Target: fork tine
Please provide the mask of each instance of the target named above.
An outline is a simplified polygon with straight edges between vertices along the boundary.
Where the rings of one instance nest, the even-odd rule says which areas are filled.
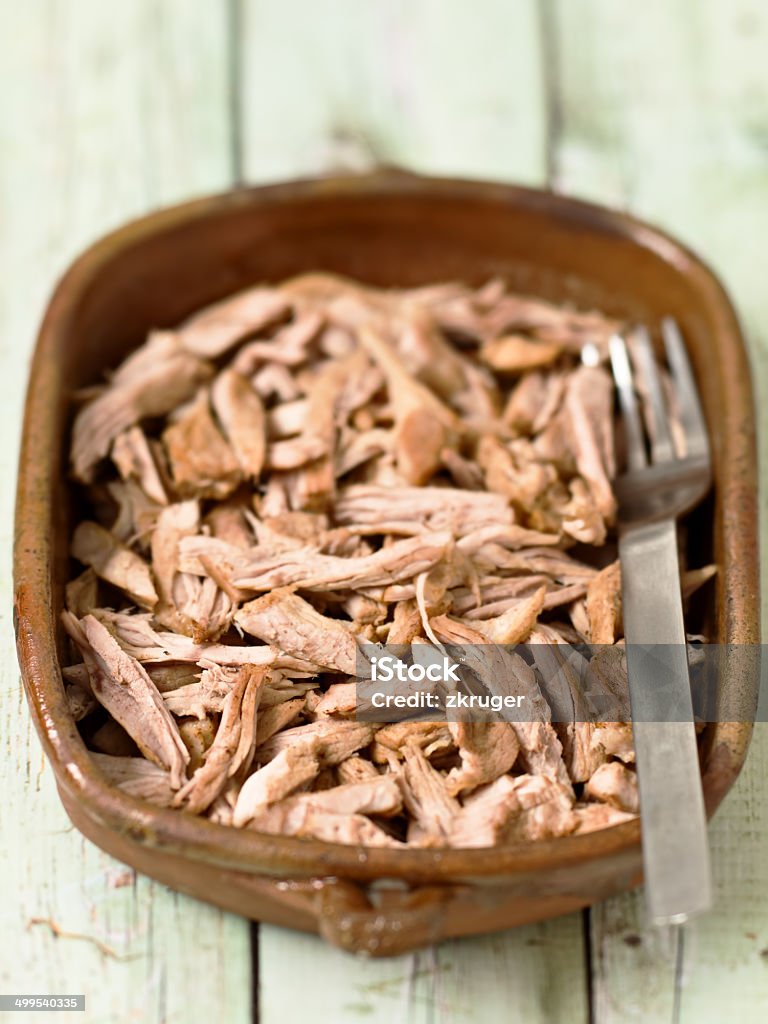
[[[648,392],[649,404],[647,411],[651,421],[649,428],[652,458],[655,463],[674,460],[675,456],[674,446],[669,424],[659,371],[648,330],[642,325],[635,329],[636,345],[634,351],[638,360],[640,370]]]
[[[708,435],[696,385],[681,333],[677,323],[672,317],[665,317],[662,321],[661,326],[667,359],[674,382],[679,410],[680,420],[685,434],[687,455],[692,456],[709,456]]]
[[[617,390],[624,423],[627,448],[627,462],[629,471],[643,469],[647,464],[647,460],[642,423],[632,380],[632,373],[625,341],[621,335],[615,334],[609,339],[609,351],[612,370]]]

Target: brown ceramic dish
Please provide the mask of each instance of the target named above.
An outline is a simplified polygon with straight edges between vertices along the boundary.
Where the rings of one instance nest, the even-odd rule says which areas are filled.
[[[191,311],[259,280],[274,281],[313,268],[334,271],[380,285],[413,285],[455,277],[475,284],[499,274],[520,290],[653,322],[666,313],[677,317],[688,339],[711,429],[715,471],[714,499],[693,518],[688,534],[697,558],[715,557],[721,568],[712,605],[702,613],[719,642],[757,644],[759,637],[755,447],[751,387],[742,338],[729,301],[711,271],[668,236],[620,214],[548,194],[497,185],[420,178],[383,171],[370,177],[303,182],[234,192],[154,214],[111,234],[78,259],[57,287],[42,325],[29,384],[18,490],[15,551],[15,604],[19,656],[29,703],[69,817],[86,836],[119,859],[184,892],[257,919],[317,932],[344,948],[384,956],[451,936],[492,930],[571,911],[640,883],[640,829],[637,821],[591,834],[525,845],[473,850],[368,850],[231,829],[175,811],[158,809],[109,787],[93,767],[67,706],[61,676],[59,615],[68,567],[68,532],[72,511],[65,471],[71,393],[119,361],[153,326],[172,326]],[[758,674],[730,661],[720,682],[721,721],[707,727],[701,746],[707,807],[711,814],[733,782],[746,756]]]

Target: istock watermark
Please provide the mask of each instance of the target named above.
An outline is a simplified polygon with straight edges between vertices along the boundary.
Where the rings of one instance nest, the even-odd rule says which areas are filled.
[[[356,663],[356,719],[390,724],[405,721],[488,721],[574,723],[598,723],[654,720],[639,701],[631,706],[628,687],[626,649],[623,644],[607,645],[574,644],[464,645],[436,645],[423,640],[406,645],[360,644]],[[748,688],[735,686],[731,682],[759,672],[761,649],[756,645],[716,645],[693,641],[686,645],[694,712],[699,722],[750,721],[768,717],[768,707],[755,706],[754,689],[750,704]],[[666,645],[636,645],[635,656],[645,662],[645,675],[656,680],[652,712],[655,717],[662,706],[665,721],[681,721],[688,713],[675,688],[668,686],[665,667],[670,662]]]
[[[442,665],[434,663],[425,665],[418,662],[410,663],[392,655],[373,655],[370,659],[370,678],[372,682],[391,682],[395,680],[403,682],[420,682],[427,680],[434,682],[450,682],[461,683],[461,678],[458,673],[460,665],[445,656],[442,659]]]

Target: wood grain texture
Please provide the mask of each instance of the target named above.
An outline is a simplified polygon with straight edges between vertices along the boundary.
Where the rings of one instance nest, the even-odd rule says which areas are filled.
[[[66,820],[36,736],[32,735],[16,663],[11,618],[10,556],[15,470],[25,370],[39,316],[56,275],[84,244],[118,223],[153,206],[195,193],[226,187],[231,177],[226,66],[226,4],[138,1],[116,6],[80,0],[76,3],[0,4],[0,38],[8,41],[0,70],[0,262],[3,278],[0,301],[0,405],[4,443],[0,448],[0,690],[2,819],[0,929],[0,993],[85,993],[89,1020],[119,1024],[130,1021],[201,1022],[220,1020],[241,1024],[251,1019],[251,959],[248,923],[174,893],[125,869],[79,836]]]
[[[414,170],[540,183],[545,169],[545,131],[537,6],[534,0],[484,0],[479,6],[459,0],[386,0],[320,0],[312,5],[296,0],[242,0],[243,149],[246,177],[254,182],[341,170],[364,170],[377,163],[400,163]]]
[[[581,915],[577,914],[475,939],[453,940],[408,956],[376,961],[357,959],[325,945],[313,936],[301,936],[275,927],[260,928],[260,1023],[267,1024],[298,1021],[306,1018],[307,1004],[297,998],[296,976],[312,980],[311,1006],[314,1020],[325,1022],[365,1021],[369,1024],[387,1024],[392,1021],[422,1024],[482,1024],[514,1018],[526,1024],[538,1022],[573,1024],[588,1020]]]
[[[746,324],[759,399],[760,438],[767,436],[768,318],[765,312],[762,251],[768,227],[768,153],[766,146],[768,99],[764,54],[768,43],[768,12],[760,0],[708,0],[690,5],[651,0],[635,12],[606,0],[594,0],[576,5],[561,0],[553,6],[554,47],[558,61],[552,105],[558,112],[559,130],[553,160],[556,187],[563,191],[622,206],[673,231],[705,255],[725,281]],[[602,1024],[623,1021],[712,1021],[726,1018],[752,1022],[763,1019],[768,999],[768,973],[765,969],[768,910],[765,856],[767,827],[765,818],[768,736],[765,725],[758,725],[744,773],[710,827],[718,906],[712,914],[685,927],[679,970],[671,937],[645,929],[642,899],[637,894],[606,903],[592,912],[595,1020]],[[761,447],[762,510],[766,508],[765,486],[768,446]]]

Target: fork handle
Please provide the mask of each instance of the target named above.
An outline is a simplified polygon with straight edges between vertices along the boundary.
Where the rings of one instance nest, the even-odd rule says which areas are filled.
[[[624,530],[618,539],[622,573],[623,618],[641,813],[646,900],[651,919],[658,924],[678,923],[712,906],[712,888],[708,839],[692,705],[680,586],[676,523],[672,519]]]

